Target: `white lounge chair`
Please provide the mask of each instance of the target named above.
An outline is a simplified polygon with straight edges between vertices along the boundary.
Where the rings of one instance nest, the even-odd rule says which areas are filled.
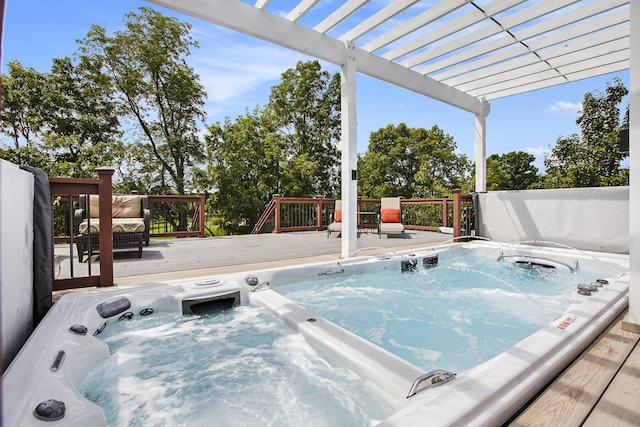
[[[405,233],[404,216],[401,209],[401,201],[400,197],[395,197],[391,198],[381,198],[381,207],[380,214],[378,217],[378,234],[380,239],[383,233],[388,235],[391,234],[402,234],[402,237],[405,238]]]

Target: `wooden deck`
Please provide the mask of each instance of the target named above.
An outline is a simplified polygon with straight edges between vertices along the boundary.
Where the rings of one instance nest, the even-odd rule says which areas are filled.
[[[613,323],[607,329],[588,349],[558,376],[507,425],[512,426],[556,426],[560,427],[583,426],[595,427],[640,426],[640,355],[639,334],[628,332],[622,329],[623,320],[628,314],[627,310]]]
[[[291,265],[340,259],[341,247],[341,239],[336,232],[328,238],[326,232],[309,231],[274,234],[244,235],[200,238],[152,239],[148,247],[143,247],[142,257],[138,258],[137,253],[114,253],[114,280],[118,285],[147,283],[151,281],[170,280],[236,271],[246,271],[249,265],[264,264],[266,268],[270,266]],[[405,238],[384,236],[380,239],[376,233],[360,233],[357,242],[357,255],[406,250],[452,241],[451,235],[434,232],[412,230],[407,232]],[[88,261],[78,262],[76,248],[61,243],[55,249],[60,265],[60,278],[69,277],[72,262],[75,276],[87,275]],[[95,255],[91,263],[92,274],[99,274],[99,264]],[[253,266],[249,269],[257,269]]]
[[[640,335],[622,329],[623,320],[628,315],[626,311],[570,365],[516,415],[506,426],[559,426],[587,426],[591,427],[640,426]],[[340,259],[340,239],[333,236],[327,240],[325,232],[304,232],[267,235],[198,239],[178,239],[154,242],[143,250],[143,258],[122,256],[114,260],[115,282],[119,285],[130,285],[284,266],[305,263],[335,260]],[[362,235],[358,242],[359,254],[366,254],[405,250],[451,241],[451,236],[427,232],[411,232],[408,239],[384,238],[380,239],[375,235]],[[59,247],[64,269],[69,269],[68,248]]]

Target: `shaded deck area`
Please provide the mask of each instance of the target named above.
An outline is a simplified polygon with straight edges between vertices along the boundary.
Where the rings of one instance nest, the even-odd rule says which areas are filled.
[[[628,314],[626,310],[582,354],[530,402],[506,425],[513,426],[639,426],[640,420],[640,335],[622,329],[622,323]],[[237,272],[340,259],[341,239],[334,236],[327,238],[326,232],[302,232],[203,238],[152,240],[149,247],[144,247],[142,259],[130,254],[116,254],[114,260],[115,283],[120,286]],[[358,256],[405,250],[451,242],[453,236],[434,232],[410,231],[405,239],[395,237],[378,239],[377,234],[360,233],[358,240]],[[68,245],[59,245],[55,248],[60,260],[61,275],[68,274],[70,263]],[[87,262],[79,263],[74,251],[74,268],[78,271],[86,270]],[[93,257],[92,268],[99,269],[99,264]],[[72,291],[59,291],[58,295]]]

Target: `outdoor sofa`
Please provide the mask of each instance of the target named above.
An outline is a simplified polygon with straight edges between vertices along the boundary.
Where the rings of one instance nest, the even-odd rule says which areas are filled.
[[[127,252],[138,251],[138,257],[142,257],[142,247],[149,245],[150,212],[148,206],[147,195],[112,195],[112,224],[113,252]],[[79,262],[83,261],[84,257],[99,253],[99,235],[100,231],[99,214],[99,197],[95,195],[87,196],[82,194],[79,199],[79,206],[74,215],[74,224],[76,228],[76,240]],[[86,205],[89,198],[90,203]]]

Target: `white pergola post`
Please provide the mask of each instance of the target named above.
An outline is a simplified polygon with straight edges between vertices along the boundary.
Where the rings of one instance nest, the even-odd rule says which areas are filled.
[[[629,224],[629,261],[630,265],[629,280],[629,321],[624,324],[624,328],[636,332],[640,332],[640,222],[635,220],[640,217],[640,147],[638,143],[640,139],[640,54],[638,54],[640,47],[640,1],[630,1],[630,84],[629,117],[630,127],[629,132],[630,180],[629,203],[629,216],[631,220]]]
[[[341,257],[346,258],[355,255],[357,247],[357,136],[356,101],[356,59],[354,43],[347,41],[344,45],[346,50],[345,61],[341,66],[341,128],[342,158],[341,165],[342,189],[341,193],[343,217],[341,247]]]
[[[486,192],[486,119],[490,110],[490,105],[486,100],[482,100],[482,111],[475,114],[475,125],[474,148],[475,174],[475,192]]]

